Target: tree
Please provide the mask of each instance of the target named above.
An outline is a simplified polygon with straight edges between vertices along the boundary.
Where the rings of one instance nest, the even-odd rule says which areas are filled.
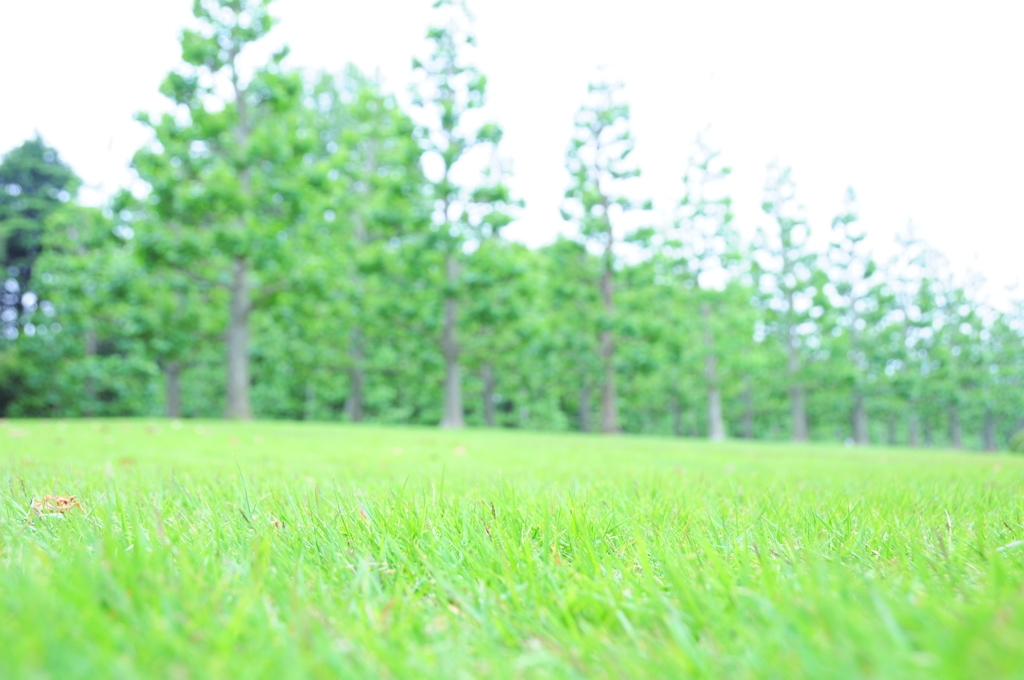
[[[765,188],[764,228],[747,244],[734,229],[722,157],[699,139],[682,178],[682,198],[664,224],[645,228],[629,191],[636,176],[627,109],[618,84],[594,83],[578,115],[565,162],[570,173],[562,209],[575,234],[535,250],[508,239],[505,232],[521,206],[508,189],[508,168],[498,154],[503,130],[484,118],[486,80],[472,64],[470,18],[460,0],[439,0],[427,58],[414,62],[417,85],[408,111],[373,78],[351,67],[340,74],[305,76],[285,68],[285,51],[251,69],[251,48],[273,25],[264,0],[201,0],[193,5],[199,25],[181,35],[183,63],[161,86],[173,105],[166,116],[140,116],[154,134],[133,162],[150,191],[123,190],[103,208],[84,208],[73,199],[79,181],[41,139],[30,140],[0,161],[0,241],[5,271],[0,292],[0,413],[13,416],[227,415],[429,424],[619,431],[711,437],[824,438],[876,441],[886,426],[889,443],[999,447],[1024,427],[1024,307],[991,303],[920,240],[907,236],[900,256],[876,268],[851,194],[832,224],[827,251],[816,252],[788,170],[772,165]]]
[[[138,286],[142,272],[138,261],[132,257],[125,232],[116,231],[114,221],[100,210],[69,203],[48,217],[40,255],[34,264],[41,303],[25,316],[19,354],[23,363],[23,393],[14,410],[20,415],[121,416],[151,414],[158,374],[134,332],[129,292]]]
[[[10,340],[17,336],[20,316],[26,311],[24,301],[39,300],[37,295],[29,295],[34,265],[42,250],[46,222],[49,216],[74,197],[81,182],[71,169],[60,159],[56,150],[47,146],[38,134],[35,138],[8,152],[0,161],[0,264],[4,281],[0,291],[0,334]]]
[[[553,375],[548,378],[554,384],[548,389],[561,393],[564,403],[574,405],[572,418],[581,432],[592,431],[593,387],[600,382],[601,367],[598,337],[593,331],[599,325],[601,299],[598,284],[601,274],[600,259],[587,251],[584,244],[560,236],[554,243],[540,250],[539,277],[542,281],[543,298],[538,302],[544,313],[544,349],[546,354],[554,358]]]
[[[1022,446],[1017,451],[1024,452],[1024,424],[1024,300],[1015,299],[1010,302],[1009,308],[1001,317],[994,331],[997,341],[996,356],[1005,359],[1000,363],[999,377],[1000,393],[1008,396],[1001,402],[1009,428],[1007,435],[1013,449],[1013,442],[1019,442]]]
[[[617,259],[616,247],[623,235],[617,237],[613,218],[640,207],[649,208],[649,203],[638,205],[626,195],[624,184],[631,178],[639,176],[639,171],[628,159],[634,147],[629,125],[629,105],[620,101],[621,85],[602,81],[588,86],[588,102],[582,106],[575,117],[575,130],[566,158],[566,166],[573,183],[566,192],[562,212],[563,218],[578,225],[580,242],[601,252],[601,270],[598,284],[603,314],[598,327],[602,373],[601,400],[601,430],[606,433],[620,432],[616,387],[615,344],[615,274]]]
[[[849,367],[849,386],[852,439],[860,446],[870,443],[866,397],[869,382],[878,378],[879,357],[874,350],[879,345],[872,336],[878,333],[887,314],[887,294],[882,276],[871,255],[865,248],[865,232],[856,226],[858,219],[853,189],[847,189],[844,210],[832,220],[832,240],[829,247],[827,261],[830,266],[828,287],[833,299],[829,316],[834,332],[832,337],[839,337],[842,342],[835,343],[838,355],[835,359]]]
[[[799,206],[795,205],[795,186],[789,169],[772,163],[768,168],[762,209],[772,222],[770,231],[759,227],[755,241],[756,258],[754,264],[761,286],[770,331],[783,345],[786,357],[786,370],[792,422],[792,438],[796,441],[808,441],[809,435],[803,368],[808,341],[816,328],[814,321],[823,311],[815,298],[820,291],[821,273],[817,266],[817,257],[808,246],[810,230]]]
[[[911,404],[911,411],[920,421],[924,444],[929,447],[936,443],[937,426],[945,420],[948,424],[949,442],[956,448],[963,446],[962,407],[968,402],[967,396],[977,388],[977,370],[981,362],[974,348],[975,337],[980,331],[977,312],[965,289],[957,283],[948,268],[948,262],[940,255],[926,248],[920,254],[920,279],[913,286],[912,306],[908,310],[911,323],[907,324],[907,346],[916,370],[914,400]],[[912,445],[916,438],[912,432]]]
[[[478,370],[481,381],[484,423],[490,428],[496,425],[495,409],[498,387],[502,384],[510,386],[515,380],[508,380],[516,371],[522,348],[526,345],[530,331],[523,323],[528,311],[529,301],[537,299],[535,284],[528,275],[530,262],[529,252],[523,245],[503,240],[497,233],[482,241],[466,262],[465,283],[467,298],[465,321],[469,332],[465,349],[470,365]]]
[[[932,351],[935,373],[932,383],[938,390],[936,403],[945,406],[948,416],[950,442],[954,448],[964,448],[964,415],[966,409],[980,404],[983,384],[986,380],[984,359],[981,340],[984,329],[982,311],[967,287],[956,283],[950,278],[937,282],[938,317],[940,321]]]
[[[161,371],[164,381],[164,415],[169,418],[183,417],[183,374],[194,365],[198,357],[215,342],[218,333],[217,318],[210,310],[223,306],[227,291],[221,288],[196,282],[183,272],[170,267],[147,267],[135,235],[137,229],[146,229],[147,212],[145,204],[125,189],[113,197],[111,205],[114,222],[113,230],[123,239],[122,254],[137,267],[135,280],[132,285],[120,287],[109,301],[123,310],[125,334],[144,348],[145,354]]]
[[[458,0],[439,0],[433,4],[448,20],[427,30],[427,38],[432,44],[431,54],[423,59],[414,59],[413,67],[419,78],[412,100],[425,124],[422,138],[424,151],[441,162],[440,176],[432,185],[435,203],[433,237],[427,241],[440,252],[443,260],[443,319],[440,343],[445,370],[441,427],[460,428],[465,424],[460,358],[462,351],[459,341],[459,302],[462,291],[461,275],[466,244],[479,238],[482,227],[508,219],[497,204],[510,202],[500,174],[485,179],[485,186],[472,191],[456,179],[456,169],[466,172],[471,150],[495,153],[503,132],[494,122],[474,127],[471,113],[485,104],[487,78],[463,58],[476,43],[470,29],[472,19],[464,3]]]
[[[677,209],[677,216],[665,237],[661,250],[670,279],[679,280],[690,287],[698,307],[699,316],[700,340],[704,348],[703,376],[706,387],[708,435],[712,441],[725,440],[726,432],[722,403],[721,363],[731,353],[718,346],[723,342],[733,344],[752,334],[752,328],[744,329],[728,328],[731,315],[735,319],[730,303],[735,301],[735,294],[727,294],[726,289],[733,280],[742,261],[738,236],[732,225],[731,199],[720,192],[716,195],[715,184],[729,176],[731,169],[721,164],[718,154],[698,136],[683,179],[683,196]]]
[[[1008,442],[1021,426],[1021,419],[1024,415],[1024,399],[1021,387],[1024,382],[1024,337],[1020,302],[1012,301],[1007,310],[996,312],[980,333],[982,362],[984,420],[983,427],[983,443],[986,450],[992,451],[999,450],[1001,442]]]
[[[886,284],[892,295],[892,310],[887,336],[880,349],[888,358],[886,370],[890,395],[894,405],[906,419],[906,440],[908,445],[917,447],[920,443],[921,417],[926,355],[922,330],[930,324],[930,299],[927,294],[927,277],[937,258],[916,235],[911,224],[906,233],[897,235],[898,252],[885,263]]]
[[[224,323],[227,366],[226,416],[238,419],[251,419],[249,350],[251,313],[291,284],[293,250],[289,243],[306,203],[303,158],[313,141],[298,135],[302,82],[297,74],[285,71],[280,65],[288,50],[278,52],[246,80],[239,63],[245,48],[268,33],[274,22],[268,11],[269,0],[195,0],[193,11],[201,26],[183,31],[181,38],[183,67],[167,77],[160,89],[177,107],[156,121],[144,113],[138,119],[152,128],[156,140],[136,154],[133,165],[152,189],[147,202],[153,218],[141,223],[140,244],[151,266],[175,268],[201,286],[227,290],[227,314]]]
[[[339,78],[323,75],[310,90],[309,125],[318,144],[314,154],[318,157],[323,186],[318,195],[321,204],[311,211],[312,233],[309,256],[317,261],[311,271],[325,279],[319,289],[318,332],[349,336],[345,357],[318,356],[320,368],[336,366],[349,374],[346,412],[350,420],[357,423],[364,418],[367,383],[367,354],[373,351],[368,342],[388,342],[388,333],[372,334],[381,312],[379,295],[385,293],[395,271],[388,261],[400,250],[406,253],[411,242],[422,240],[429,217],[429,203],[424,197],[425,182],[420,165],[421,155],[412,120],[399,108],[394,96],[384,93],[378,79],[368,77],[350,65]]]

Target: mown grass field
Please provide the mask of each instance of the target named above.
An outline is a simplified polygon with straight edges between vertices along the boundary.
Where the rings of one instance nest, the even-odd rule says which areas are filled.
[[[297,424],[142,421],[8,421],[0,426],[0,678],[667,678],[1024,678],[1024,459],[993,455],[733,443],[721,445],[667,439]],[[29,504],[47,494],[76,495],[83,506],[59,517],[36,517]]]

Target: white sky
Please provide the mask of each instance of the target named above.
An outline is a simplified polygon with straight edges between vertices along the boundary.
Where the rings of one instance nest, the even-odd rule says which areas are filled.
[[[489,77],[489,114],[506,129],[503,153],[512,159],[514,188],[528,206],[509,234],[536,245],[567,229],[557,211],[568,180],[563,168],[573,115],[598,64],[625,81],[633,112],[637,159],[644,172],[641,189],[665,209],[676,199],[689,141],[710,123],[710,140],[734,167],[731,189],[740,225],[748,231],[762,221],[759,208],[765,165],[776,156],[791,167],[813,226],[823,237],[848,185],[856,188],[863,223],[879,253],[888,253],[893,235],[913,219],[920,235],[949,256],[958,271],[975,270],[990,279],[989,292],[999,297],[1004,286],[1024,279],[1024,212],[1024,1],[958,3],[860,0],[856,2],[529,0],[505,2],[469,0],[477,17],[478,65]],[[177,33],[190,19],[191,0],[0,0],[0,64],[5,65],[0,108],[0,154],[38,131],[86,181],[93,203],[132,180],[126,164],[147,136],[132,114],[166,106],[156,88],[178,61]],[[431,18],[430,0],[278,0],[274,11],[282,20],[268,41],[292,46],[291,65],[338,70],[350,61],[369,71],[380,69],[389,87],[404,97],[412,54],[423,51],[423,34]]]

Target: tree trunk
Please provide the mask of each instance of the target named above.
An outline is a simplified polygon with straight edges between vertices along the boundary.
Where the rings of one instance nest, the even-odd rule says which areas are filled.
[[[984,442],[985,450],[992,452],[997,451],[996,430],[996,420],[994,412],[990,409],[987,409],[985,414],[984,431]]]
[[[445,266],[448,289],[444,301],[444,323],[442,341],[442,348],[445,364],[445,377],[443,401],[443,416],[440,424],[441,428],[452,428],[457,429],[465,427],[462,400],[462,390],[459,360],[460,350],[457,338],[457,324],[458,318],[457,301],[454,290],[458,282],[459,268],[455,254],[449,253],[446,258]]]
[[[863,396],[857,392],[854,396],[854,403],[852,413],[852,430],[854,442],[858,445],[868,445],[870,441],[868,426],[868,419]]]
[[[908,418],[908,445],[912,447],[917,447],[920,445],[919,436],[919,420],[917,415],[915,412],[911,412]]]
[[[618,419],[615,369],[613,363],[613,355],[611,331],[601,331],[601,349],[604,366],[604,379],[601,396],[601,428],[603,433],[612,434],[620,432]]]
[[[898,444],[897,425],[897,421],[895,415],[890,415],[887,422],[888,436],[887,441],[890,446],[895,446]]]
[[[613,333],[609,326],[600,331],[600,351],[604,375],[601,396],[601,428],[603,433],[611,434],[620,433],[617,406],[616,379],[614,362],[615,344]],[[614,311],[613,292],[613,274],[611,262],[611,252],[612,238],[610,233],[605,255],[606,260],[600,281],[600,288],[607,324],[611,324]]]
[[[932,447],[934,443],[932,424],[930,419],[924,418],[922,425],[924,443],[926,447]]]
[[[957,406],[953,406],[950,410],[950,432],[952,447],[959,449],[963,447],[962,436],[962,425],[961,425],[959,408]]]
[[[744,408],[744,438],[749,439],[754,439],[754,409],[752,385],[752,376],[749,374],[745,374],[745,388],[743,394]]]
[[[583,384],[581,385],[579,399],[579,412],[580,432],[591,432],[591,399],[590,386],[588,381],[584,380]]]
[[[721,391],[717,385],[712,385],[709,389],[708,397],[709,439],[713,441],[722,441],[726,439],[726,434],[722,410]]]
[[[808,441],[808,428],[806,416],[805,397],[805,392],[802,386],[794,385],[789,390],[790,394],[792,418],[793,424],[793,440],[799,442],[804,442]]]
[[[249,329],[248,324],[251,308],[247,263],[243,258],[236,258],[234,262],[230,304],[230,315],[227,333],[227,400],[226,417],[230,419],[243,420],[251,420],[252,416],[249,395]]]
[[[365,361],[364,338],[360,323],[362,318],[364,290],[363,280],[357,266],[353,276],[353,290],[356,301],[356,322],[351,330],[349,350],[351,365],[349,372],[350,384],[349,395],[345,405],[346,413],[350,421],[355,423],[363,421],[364,405]],[[354,240],[357,248],[362,249],[370,239],[362,213],[356,209],[352,215],[354,230]],[[368,154],[372,165],[376,168],[373,140],[369,140]],[[360,202],[365,205],[367,200],[363,194]]]
[[[524,430],[528,427],[530,419],[529,394],[524,388],[519,391],[519,406],[518,411],[519,427]]]
[[[87,417],[92,417],[95,413],[94,409],[95,397],[95,385],[92,377],[93,367],[91,359],[96,356],[98,349],[98,338],[95,330],[90,328],[85,331],[85,345],[84,349],[87,362],[87,370],[84,385],[85,407],[82,414]]]
[[[166,400],[165,409],[166,417],[171,418],[181,418],[182,414],[181,401],[181,392],[180,375],[182,367],[181,362],[177,361],[170,361],[164,367],[166,387]]]
[[[683,431],[682,414],[680,400],[677,395],[671,395],[670,404],[672,414],[673,432],[674,436],[679,437],[683,437]]]
[[[787,326],[787,347],[788,351],[787,364],[787,372],[791,385],[789,391],[791,406],[792,424],[793,430],[792,435],[794,441],[803,442],[808,441],[808,430],[805,400],[805,390],[798,382],[800,370],[797,339],[794,326]],[[793,303],[791,299],[788,307],[792,309]]]
[[[711,326],[711,308],[709,304],[705,303],[700,306],[704,322],[704,341],[706,353],[705,362],[705,376],[708,386],[708,435],[711,441],[721,441],[726,438],[726,434],[722,410],[721,391],[718,381],[717,372],[717,357],[714,350],[714,338]]]
[[[249,317],[252,310],[251,294],[248,277],[248,264],[244,257],[235,256],[232,270],[232,280],[230,288],[229,321],[226,337],[227,345],[227,391],[226,418],[251,421],[252,414],[249,396],[250,381],[249,372]],[[250,131],[247,102],[244,92],[240,85],[233,53],[229,62],[237,112],[237,144],[240,149],[247,150]],[[252,195],[250,168],[244,165],[237,171],[242,196],[247,199]],[[245,208],[238,216],[237,228],[243,232],[247,229]]]
[[[350,387],[348,398],[345,403],[346,413],[351,422],[361,422],[363,418],[363,396],[364,374],[363,364],[364,360],[363,339],[361,328],[357,324],[352,331],[350,345],[350,351],[351,367],[349,371]]]
[[[489,363],[485,363],[482,368],[483,393],[484,405],[484,415],[486,427],[495,427],[495,405],[494,401],[495,385],[495,381],[493,369]]]
[[[316,391],[315,384],[312,379],[307,379],[305,387],[305,394],[303,418],[304,420],[309,421],[313,419],[315,413],[316,401]]]

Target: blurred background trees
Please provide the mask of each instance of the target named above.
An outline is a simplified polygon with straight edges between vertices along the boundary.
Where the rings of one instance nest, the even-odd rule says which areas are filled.
[[[629,110],[621,85],[599,80],[585,96],[566,155],[565,235],[533,250],[504,236],[521,205],[507,188],[508,168],[499,152],[503,131],[486,117],[486,78],[472,63],[473,25],[464,4],[443,0],[427,36],[431,53],[417,61],[411,106],[404,108],[378,79],[351,67],[338,75],[290,71],[283,51],[244,69],[239,57],[274,26],[266,1],[204,0],[196,4],[196,28],[182,33],[182,65],[163,82],[171,110],[160,116],[139,115],[153,136],[133,161],[144,188],[125,189],[99,209],[78,204],[79,179],[38,136],[7,152],[0,163],[0,414],[12,416],[266,417],[685,435],[1000,449],[1024,444],[1015,434],[1024,429],[1024,301],[988,304],[974,281],[960,279],[910,228],[885,262],[871,253],[852,189],[831,226],[810,224],[800,208],[793,172],[777,164],[766,169],[762,222],[747,241],[733,219],[723,156],[698,136],[679,187],[679,203],[659,213],[630,190],[639,169],[630,156]]]

